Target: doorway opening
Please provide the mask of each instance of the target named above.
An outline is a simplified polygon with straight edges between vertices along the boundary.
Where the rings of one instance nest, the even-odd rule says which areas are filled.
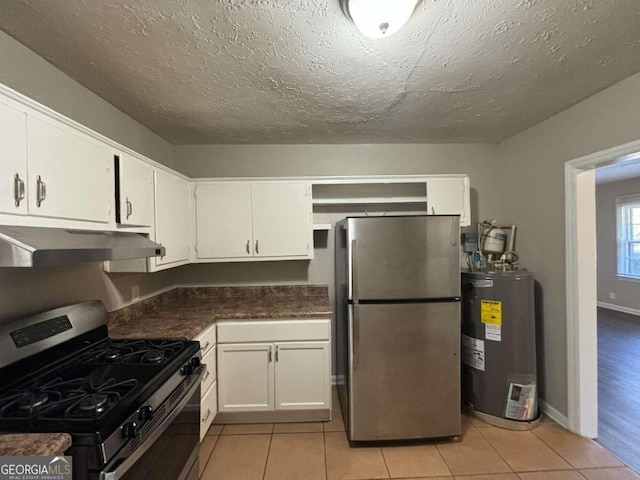
[[[640,471],[640,453],[636,450],[640,440],[640,405],[637,401],[640,389],[640,161],[628,161],[624,163],[596,168],[597,314],[598,370],[598,442],[636,471]]]
[[[640,140],[573,160],[565,164],[566,248],[567,309],[568,393],[568,417],[569,429],[581,435],[593,438],[598,438],[598,358],[597,275],[596,262],[591,260],[596,258],[596,168],[608,166],[627,166],[640,160]]]

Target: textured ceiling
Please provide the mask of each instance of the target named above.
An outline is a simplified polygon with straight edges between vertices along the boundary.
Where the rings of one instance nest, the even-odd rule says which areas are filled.
[[[0,28],[102,97],[172,143],[382,143],[497,142],[543,120],[602,89],[640,70],[640,0],[423,0],[406,27],[388,39],[372,40],[362,37],[342,13],[337,0],[10,0],[0,2]]]

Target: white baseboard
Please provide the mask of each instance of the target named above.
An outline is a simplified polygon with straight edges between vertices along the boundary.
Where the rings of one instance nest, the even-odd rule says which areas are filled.
[[[561,426],[567,429],[569,424],[567,416],[561,413],[553,407],[544,401],[539,399],[539,405],[541,411]]]
[[[597,302],[597,306],[611,310],[629,314],[636,316],[640,316],[640,310],[632,308],[616,305],[604,302]]]

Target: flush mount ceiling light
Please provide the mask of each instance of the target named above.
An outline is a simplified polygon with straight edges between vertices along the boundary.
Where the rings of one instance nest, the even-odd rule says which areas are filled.
[[[339,0],[342,9],[346,16],[351,19],[358,29],[366,36],[373,38],[384,38],[396,32],[409,20],[420,0]]]

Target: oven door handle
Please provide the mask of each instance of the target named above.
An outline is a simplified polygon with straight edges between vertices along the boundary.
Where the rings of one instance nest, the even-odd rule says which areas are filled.
[[[100,473],[100,480],[119,480],[153,444],[171,424],[180,413],[200,386],[200,384],[204,371],[204,367],[198,367],[194,374],[198,377],[180,402],[162,422],[158,427],[134,452],[115,468],[115,464],[121,459],[116,459]]]

